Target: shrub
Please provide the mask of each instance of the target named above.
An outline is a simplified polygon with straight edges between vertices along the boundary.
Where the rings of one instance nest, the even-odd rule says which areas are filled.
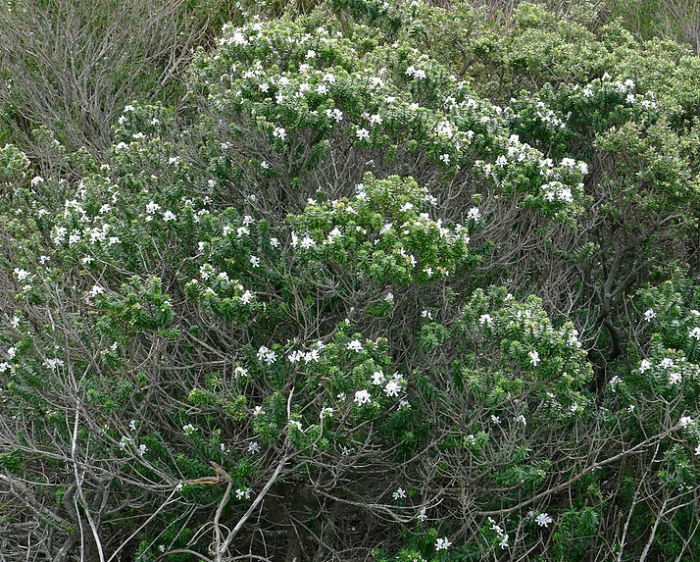
[[[504,24],[482,19],[465,4],[447,10],[417,2],[336,1],[303,11],[225,25],[215,45],[198,49],[187,71],[187,110],[148,100],[128,102],[114,118],[103,155],[72,149],[44,131],[56,163],[43,177],[20,148],[8,144],[0,150],[3,309],[0,334],[0,549],[8,559],[183,560],[493,560],[682,559],[698,548],[697,492],[699,343],[697,278],[698,140],[695,58],[671,43],[637,41],[616,23],[597,32],[526,3]]]

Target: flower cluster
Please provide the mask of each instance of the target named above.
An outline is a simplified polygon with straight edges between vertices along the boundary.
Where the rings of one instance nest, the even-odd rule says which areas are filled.
[[[291,244],[301,259],[306,261],[335,262],[346,266],[351,263],[366,275],[379,281],[408,283],[414,279],[429,280],[449,276],[468,255],[469,229],[459,224],[449,226],[441,219],[432,219],[427,209],[431,200],[429,192],[410,178],[391,177],[381,181],[367,173],[363,183],[356,186],[356,195],[351,199],[346,198],[323,203],[308,201],[303,213],[289,217],[293,228]]]

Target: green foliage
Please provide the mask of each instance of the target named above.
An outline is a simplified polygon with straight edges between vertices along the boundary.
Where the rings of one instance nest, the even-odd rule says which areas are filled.
[[[443,8],[426,3],[331,0],[325,2],[185,3],[179,17],[234,18],[198,48],[177,86],[182,104],[167,95],[121,97],[100,137],[73,147],[68,122],[45,122],[29,143],[5,144],[0,150],[1,297],[0,372],[0,549],[13,560],[61,557],[92,556],[83,545],[97,536],[105,558],[216,560],[249,556],[270,559],[366,559],[411,561],[681,559],[700,549],[696,503],[700,446],[700,292],[697,281],[700,192],[700,65],[685,47],[658,39],[640,41],[617,21],[596,27],[592,15],[557,16],[541,6],[522,2],[509,18],[489,18],[465,1]],[[1,109],[11,124],[22,106]],[[91,26],[108,25],[101,11]]]

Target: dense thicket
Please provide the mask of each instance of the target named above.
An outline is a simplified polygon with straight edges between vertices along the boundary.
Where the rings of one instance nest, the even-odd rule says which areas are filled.
[[[290,4],[107,3],[101,16],[81,2],[22,1],[3,4],[1,36],[15,38],[19,49],[0,48],[2,128],[0,215],[0,559],[11,561],[450,560],[696,560],[700,551],[700,228],[700,60],[687,45],[656,37],[641,41],[624,24],[580,3],[562,4],[560,14],[523,2],[500,18],[467,2],[428,3],[331,0]],[[18,32],[37,21],[36,34]]]

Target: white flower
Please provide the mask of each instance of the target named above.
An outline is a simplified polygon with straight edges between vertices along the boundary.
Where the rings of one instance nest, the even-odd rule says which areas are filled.
[[[16,268],[14,270],[14,274],[15,274],[19,282],[25,281],[27,279],[31,276],[31,273],[25,270]]]
[[[449,139],[454,135],[454,131],[453,127],[451,123],[447,121],[440,121],[436,126],[436,132],[438,136],[444,137]]]
[[[700,445],[698,445],[695,450],[694,454],[696,455],[694,456],[700,456]]]
[[[320,418],[323,419],[327,417],[332,417],[334,413],[334,409],[330,407],[323,407],[320,413]]]
[[[362,345],[360,341],[356,339],[355,339],[347,343],[346,348],[348,350],[358,352],[362,350]]]
[[[639,371],[640,373],[644,373],[645,372],[651,368],[651,363],[647,359],[643,359],[645,360],[642,360],[639,367]]]
[[[679,384],[681,382],[682,378],[681,374],[677,372],[673,372],[669,373],[669,383],[675,385],[675,384]]]
[[[515,421],[524,425],[527,425],[527,421],[524,415],[521,414],[515,418]]]
[[[105,289],[99,285],[95,284],[90,290],[88,293],[90,296],[94,298],[96,296],[105,292]]]
[[[383,372],[379,371],[375,371],[372,376],[372,383],[375,385],[381,385],[383,384],[385,380],[385,376]]]
[[[44,182],[44,178],[40,176],[35,176],[31,181],[31,185],[34,186],[36,186]]]
[[[309,236],[307,235],[302,239],[300,244],[303,249],[309,249],[315,246],[315,241]]]
[[[354,399],[355,403],[359,406],[371,402],[371,395],[368,391],[363,389],[364,390],[356,391]]]
[[[389,396],[397,397],[400,390],[400,386],[398,382],[394,380],[390,380],[387,384],[384,390],[385,394]]]
[[[254,296],[249,290],[247,290],[241,295],[240,300],[243,304],[248,304],[253,300]]]
[[[301,360],[305,353],[299,350],[298,350],[291,352],[287,359],[291,362],[290,363],[294,364]]]
[[[280,127],[276,127],[273,131],[273,135],[275,138],[279,138],[280,140],[284,140],[286,137],[286,131],[284,128]]]
[[[250,499],[251,492],[250,488],[245,487],[247,488],[237,488],[235,492],[237,499],[242,500],[245,496],[245,499]]]
[[[333,119],[337,122],[343,121],[342,120],[343,116],[343,112],[336,108],[334,109],[327,109],[326,112],[327,117]]]
[[[163,214],[163,221],[166,222],[172,221],[176,219],[176,215],[172,212],[169,210]]]
[[[651,322],[651,321],[656,315],[655,311],[651,308],[650,308],[644,312],[644,317],[647,322]]]
[[[422,522],[426,520],[427,519],[427,515],[426,511],[427,511],[425,507],[422,507],[419,511],[418,516],[417,514],[417,519]]]
[[[313,50],[309,49],[306,54],[306,59],[312,59],[316,57],[316,52]]]
[[[684,416],[680,418],[679,423],[679,424],[681,428],[685,428],[686,427],[694,422],[693,418],[689,416]]]
[[[133,432],[137,430],[137,424],[136,420],[131,420],[129,423],[129,430]]]
[[[689,331],[689,337],[700,341],[700,327],[695,327]]]
[[[528,353],[528,354],[530,358],[530,363],[534,366],[536,366],[541,362],[538,351],[534,350]]]
[[[64,365],[64,361],[58,358],[48,358],[44,360],[44,365],[49,368],[54,370]]]
[[[493,322],[493,320],[490,314],[482,314],[479,319],[479,323],[482,325],[486,325],[491,326]]]
[[[370,116],[369,121],[371,125],[378,125],[382,123],[383,121],[381,115],[377,114],[374,114]]]
[[[138,452],[140,456],[143,456],[148,450],[147,446],[144,444],[140,444],[138,448]]]
[[[244,377],[248,376],[248,372],[245,368],[240,366],[236,366],[234,369],[234,377],[238,378],[240,377]]]
[[[249,258],[250,263],[252,266],[252,267],[256,268],[260,266],[260,258],[254,255],[251,255]]]
[[[500,424],[500,417],[492,414],[490,418],[492,422],[496,424]]]
[[[469,220],[479,221],[481,217],[481,213],[478,207],[473,207],[468,210],[468,212],[467,216]]]
[[[406,492],[403,488],[399,487],[393,492],[392,496],[394,500],[403,499],[407,498],[406,497]]]
[[[450,159],[450,155],[446,153],[439,156],[440,161],[442,161],[445,165],[449,164]]]
[[[576,165],[576,161],[574,159],[570,158],[563,158],[560,162],[559,166],[566,168],[572,169],[577,166]]]
[[[259,361],[264,362],[269,365],[273,363],[277,360],[277,356],[275,352],[269,349],[264,345],[259,348],[257,353],[257,357]]]
[[[327,242],[328,243],[332,243],[336,240],[334,239],[341,237],[342,233],[340,229],[336,226],[331,231],[328,235]]]
[[[197,428],[192,424],[187,424],[181,429],[188,435],[194,434],[197,430]]]
[[[432,319],[433,317],[431,312],[427,310],[423,310],[421,313],[421,317],[425,318]]]
[[[369,139],[369,132],[368,130],[363,128],[359,128],[358,130],[357,128],[356,134],[357,138],[361,140],[365,140]]]
[[[252,454],[257,454],[260,450],[260,444],[256,441],[252,441],[248,446],[247,451]]]
[[[301,422],[297,420],[291,420],[290,419],[289,424],[291,427],[295,427],[299,432],[303,431]]]
[[[447,537],[443,537],[445,538],[438,538],[436,541],[435,546],[435,550],[438,551],[443,550],[447,550],[452,544]]]
[[[572,329],[572,330],[567,340],[567,343],[572,346],[579,348],[581,347],[581,343],[579,339],[578,338],[579,333],[576,329]]]
[[[553,520],[547,513],[543,512],[544,513],[541,513],[536,517],[535,522],[541,527],[548,527],[553,521]]]

